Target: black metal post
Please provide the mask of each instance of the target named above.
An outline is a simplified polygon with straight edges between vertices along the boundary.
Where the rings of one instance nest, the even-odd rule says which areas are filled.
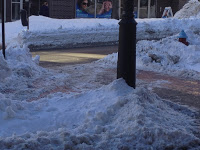
[[[2,51],[5,59],[5,19],[4,14],[5,16],[4,12],[5,8],[4,10],[4,0],[2,0],[2,5],[1,3],[2,7]]]
[[[30,13],[30,0],[28,2],[28,23],[27,30],[29,30],[30,24],[30,19],[29,21]]]
[[[124,10],[123,14],[122,19],[119,23],[120,26],[119,31],[119,40],[118,53],[117,72],[117,78],[123,78],[129,86],[130,86],[134,88],[136,87],[136,26],[137,24],[134,18],[133,12],[134,0],[125,0],[124,3]]]
[[[28,12],[27,16],[28,14],[27,19],[28,25],[27,26],[27,30],[29,30],[29,24],[30,20],[29,22],[30,12],[30,0],[26,0],[27,10],[28,8]]]

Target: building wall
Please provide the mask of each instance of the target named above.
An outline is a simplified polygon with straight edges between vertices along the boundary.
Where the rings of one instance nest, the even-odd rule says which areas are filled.
[[[1,22],[1,16],[2,16],[2,7],[0,7],[0,22]],[[0,0],[0,4],[2,4],[2,0]],[[1,6],[1,5],[0,5]]]
[[[112,13],[111,17],[115,19],[119,19],[119,0],[113,0],[112,6],[113,8],[112,9]]]
[[[51,18],[55,18],[66,19],[75,18],[75,8],[77,0],[47,0],[49,4],[50,16]],[[184,4],[188,2],[188,0],[154,0],[155,5],[152,7],[151,8],[151,13],[150,17],[154,17],[160,18],[162,15],[165,7],[172,7],[172,11],[174,15],[179,9],[181,9],[184,5]],[[12,5],[11,1],[13,0],[6,0],[6,20],[7,22],[12,21],[11,18],[11,9]],[[113,10],[112,17],[116,19],[120,19],[118,18],[119,10],[119,5],[118,5],[120,0],[113,0]],[[123,12],[123,4],[125,0],[121,0],[121,15]],[[137,10],[137,6],[138,0],[134,0],[134,6]],[[32,0],[33,3],[37,1],[37,3],[41,3],[43,1],[41,0]],[[37,15],[37,10],[35,10],[33,15]],[[38,12],[39,10],[39,5],[38,7]]]
[[[32,0],[31,5],[31,10],[30,11],[31,15],[37,15],[35,16],[39,15],[40,6],[41,6],[40,4],[40,0]]]
[[[170,3],[172,10],[172,11],[174,15],[177,11],[181,10],[179,8],[179,0],[172,0],[171,5]]]
[[[11,13],[11,0],[6,0],[6,22],[11,22],[12,21],[11,16],[12,18]]]
[[[157,19],[158,18],[161,18],[164,10],[166,8],[164,7],[169,7],[169,1],[157,0],[156,0],[157,2],[156,9],[157,7],[156,11],[157,9],[156,14]]]
[[[188,2],[188,0],[151,0],[151,6],[150,17],[154,17],[158,18],[162,17],[163,12],[166,6],[167,7],[171,7],[172,9],[173,14],[174,14],[183,7],[184,4]],[[147,17],[148,9],[144,7],[141,7],[140,10],[140,18],[145,18]],[[135,10],[139,8],[137,8],[138,6],[138,0],[134,0],[134,4]],[[122,2],[122,12],[123,10],[123,3],[127,0],[121,0]],[[141,0],[140,0],[141,2],[143,1]]]
[[[75,18],[75,0],[49,0],[49,4],[50,16],[52,18],[67,19]]]
[[[5,21],[8,21],[6,22],[11,21],[11,0],[6,0],[8,1],[4,0],[4,4],[6,4],[6,8],[4,8],[6,14]],[[2,1],[3,0],[0,0],[0,19],[1,21],[2,13],[1,15],[2,9],[2,5],[1,7]]]
[[[179,9],[183,9],[181,8],[190,0],[179,0]]]
[[[162,17],[163,12],[166,6],[167,7],[171,7],[172,9],[173,14],[175,14],[179,9],[180,11],[179,2],[181,0],[171,0],[165,1],[161,0],[157,0],[157,10],[156,15],[158,18]],[[186,4],[186,1],[185,2]],[[183,6],[183,3],[182,4]]]

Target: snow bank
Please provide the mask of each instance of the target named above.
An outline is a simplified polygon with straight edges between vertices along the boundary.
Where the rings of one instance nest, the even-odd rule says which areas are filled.
[[[32,59],[32,56],[28,48],[24,45],[25,46],[17,45],[16,43],[11,45],[6,48],[6,58],[5,60],[1,52],[0,55],[0,82],[1,80],[0,89],[0,93],[1,93],[7,96],[10,100],[14,100],[23,101],[34,99],[38,97],[40,97],[41,93],[44,93],[51,90],[52,86],[59,87],[60,86],[62,87],[64,83],[63,84],[63,79],[67,78],[68,74],[66,72],[65,74],[57,73],[51,71],[46,69],[39,66],[39,55]],[[59,83],[54,84],[56,79]]]
[[[178,38],[178,34],[176,35],[165,38],[158,41],[149,41],[145,40],[139,41],[137,43],[136,51],[136,55],[137,63],[136,61],[137,69],[142,70],[147,70],[156,72],[160,72],[174,76],[184,77],[199,80],[200,76],[200,46],[199,42],[200,38],[200,34],[199,33],[195,33],[189,30],[185,30],[188,36],[188,40],[190,44],[189,46],[184,45],[184,44],[179,42],[177,36]],[[108,68],[116,68],[117,64],[117,53],[116,53],[109,55],[102,59],[95,62],[95,63],[99,63],[99,65],[104,65]]]
[[[32,56],[29,50],[26,46],[22,46],[13,44],[13,45],[8,46],[6,50],[6,58],[5,60],[1,52],[0,59],[1,64],[0,69],[1,75],[0,79],[3,80],[5,79],[5,83],[7,80],[7,78],[9,78],[8,80],[12,80],[10,79],[14,80],[13,78],[23,77],[30,78],[39,74],[45,71],[46,70],[38,65],[39,58],[37,55],[36,57],[32,59]]]
[[[15,46],[17,45],[13,45],[6,48],[6,58],[5,60],[1,52],[0,57],[0,81],[2,82],[0,85],[0,92],[6,91],[7,90],[11,88],[16,88],[23,84],[26,86],[26,84],[22,82],[25,80],[28,80],[32,78],[34,78],[46,72],[46,69],[42,68],[37,64],[39,60],[38,59],[39,59],[37,55],[37,59],[32,59],[31,53],[30,53],[28,48],[24,46],[25,47]],[[20,86],[19,90],[21,88]]]
[[[137,45],[137,56],[138,69],[145,69],[154,71],[159,72],[164,72],[169,74],[172,75],[188,77],[192,78],[199,79],[200,65],[200,46],[198,42],[200,39],[200,35],[187,30],[188,40],[190,43],[189,47],[179,42],[177,38],[178,35],[173,36],[166,38],[163,39],[159,41],[139,41]]]
[[[62,28],[58,28],[49,26],[49,30],[45,28],[44,30],[40,29],[39,31],[33,29],[28,32],[24,31],[19,34],[20,38],[23,42],[25,44],[36,49],[41,48],[64,48],[80,46],[87,45],[101,45],[102,43],[106,44],[113,44],[118,42],[119,37],[119,29],[118,20],[110,19],[102,19],[104,20],[99,19],[93,20],[95,19],[75,19],[73,23],[71,20],[58,21],[57,26],[62,26]],[[136,19],[137,23],[137,40],[147,40],[160,39],[177,34],[183,29],[189,29],[197,33],[199,30],[200,19],[178,20],[180,19]],[[32,17],[33,21],[35,18],[35,26],[37,27],[39,23],[40,18]],[[81,24],[83,26],[74,26],[77,24]],[[73,24],[74,28],[71,27],[70,24]],[[65,26],[63,25],[69,24],[69,26]]]
[[[37,113],[42,117],[45,110],[47,111],[49,108],[54,107],[54,109],[50,109],[55,113],[50,112],[52,116],[48,119],[54,118],[54,116],[61,117],[63,116],[63,125],[53,126],[56,128],[60,128],[52,131],[39,131],[39,128],[36,133],[30,133],[29,131],[21,135],[15,135],[5,138],[0,138],[0,149],[42,149],[105,149],[132,149],[180,149],[195,149],[199,148],[200,141],[196,136],[199,132],[198,124],[194,120],[197,114],[185,107],[160,99],[159,97],[143,88],[139,88],[135,91],[122,80],[117,80],[109,85],[96,90],[92,90],[83,94],[74,96],[67,98],[55,97],[45,102],[49,103],[46,108],[38,109]],[[42,120],[38,121],[39,124],[35,124],[34,119],[30,121],[33,127],[41,128],[40,124]],[[25,127],[27,124],[17,119],[17,123]],[[75,119],[73,127],[69,126],[71,119]],[[77,113],[68,113],[70,109]],[[36,117],[34,112],[32,114],[32,118]],[[13,128],[20,127],[15,125],[14,124]],[[57,105],[62,104],[66,101],[65,105]],[[8,116],[12,117],[12,113]],[[40,103],[37,101],[36,105]],[[50,126],[49,123],[46,127]],[[57,108],[60,111],[56,111]],[[9,129],[13,129],[10,126]]]
[[[40,16],[31,16],[29,20],[30,20],[30,28],[28,32],[25,27],[23,28],[20,21],[13,22],[12,24],[6,22],[6,41],[7,45],[13,42],[13,37],[18,37],[16,38],[22,39],[22,43],[27,45],[31,47],[39,47],[44,49],[57,47],[56,48],[76,47],[74,46],[83,44],[104,43],[111,43],[117,41],[118,33],[118,20],[112,19],[54,19],[46,17]],[[18,26],[18,28],[9,30],[12,26]]]
[[[197,0],[191,0],[186,4],[184,5],[182,9],[177,12],[174,16],[174,18],[180,18],[178,19],[186,18],[195,17],[200,18],[200,2]]]
[[[20,21],[10,23],[6,23],[6,46],[17,42],[21,45],[26,45],[32,48],[38,49],[59,48],[65,48],[81,46],[93,45],[110,44],[114,44],[118,42],[119,25],[119,21],[114,19],[54,19],[41,16],[30,16],[30,30],[28,31],[22,26]],[[136,19],[137,25],[137,40],[145,40],[160,39],[177,34],[183,29],[187,29],[196,32],[200,31],[199,30],[200,19],[196,18],[184,19],[181,20],[176,18],[166,19],[161,18],[157,19]]]

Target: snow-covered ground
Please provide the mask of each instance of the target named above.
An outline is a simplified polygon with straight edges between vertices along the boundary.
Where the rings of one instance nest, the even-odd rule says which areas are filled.
[[[19,21],[10,23],[6,23],[6,59],[5,61],[0,51],[0,149],[36,149],[40,150],[51,149],[82,149],[80,150],[107,149],[112,150],[121,149],[200,149],[200,132],[199,123],[197,119],[199,115],[196,110],[161,99],[148,88],[142,86],[142,81],[138,80],[136,89],[127,86],[123,79],[116,80],[114,71],[117,65],[117,54],[115,53],[93,63],[69,66],[62,67],[56,70],[49,70],[39,66],[39,56],[32,58],[28,45],[33,44],[43,45],[44,44],[62,44],[69,41],[74,42],[74,39],[79,42],[98,42],[106,37],[105,41],[113,41],[118,39],[118,21],[110,19],[83,19],[61,20],[35,16],[31,18],[30,31],[27,32],[21,25]],[[199,80],[200,76],[200,28],[199,26],[200,20],[197,16],[189,19],[147,19],[137,20],[137,34],[144,39],[152,39],[159,35],[158,41],[153,41],[142,40],[137,43],[137,69],[144,70],[152,70],[157,72],[168,73],[174,76],[180,76]],[[178,34],[183,28],[188,36],[189,47],[181,43],[177,39]]]

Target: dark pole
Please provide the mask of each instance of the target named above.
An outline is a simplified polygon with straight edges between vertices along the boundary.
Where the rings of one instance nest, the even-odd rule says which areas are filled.
[[[28,18],[27,19],[28,23],[27,30],[29,30],[29,23],[30,11],[30,0],[28,0],[27,4],[28,6]]]
[[[117,78],[123,78],[129,86],[133,87],[134,89],[136,86],[136,26],[137,24],[134,18],[133,12],[134,0],[124,0],[124,10],[123,14],[122,19],[119,23],[120,27],[119,28],[119,40],[118,53],[117,72]]]
[[[5,24],[4,11],[4,0],[2,0],[2,51],[5,59]]]

